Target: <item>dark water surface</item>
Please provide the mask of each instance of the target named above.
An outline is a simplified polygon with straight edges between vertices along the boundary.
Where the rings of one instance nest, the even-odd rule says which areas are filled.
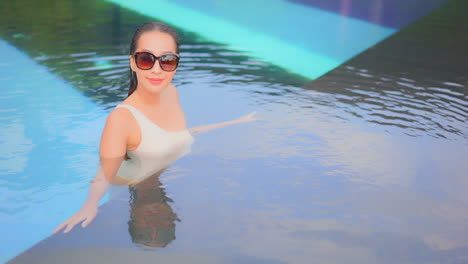
[[[468,7],[466,1],[453,1],[313,82],[285,72],[279,67],[251,58],[247,54],[201,39],[195,34],[181,30],[183,60],[174,81],[179,90],[189,126],[230,120],[256,110],[261,121],[224,128],[197,136],[193,152],[173,165],[156,180],[148,186],[153,192],[144,192],[146,198],[138,201],[135,190],[120,189],[120,194],[102,207],[96,221],[87,229],[78,228],[68,235],[51,236],[15,259],[11,263],[113,262],[118,263],[158,261],[166,263],[468,263],[468,257],[468,81],[467,72],[468,20],[464,12]],[[126,97],[128,82],[127,46],[135,26],[151,19],[102,1],[31,1],[28,5],[10,0],[2,0],[0,4],[0,37],[22,50],[88,97],[104,110],[109,110]],[[133,226],[141,220],[155,222],[137,230]],[[4,183],[16,187],[29,184],[19,180]],[[53,186],[72,184],[57,178]],[[143,212],[153,212],[149,217],[139,216]],[[27,199],[16,208],[27,205]],[[143,244],[153,240],[152,247]]]

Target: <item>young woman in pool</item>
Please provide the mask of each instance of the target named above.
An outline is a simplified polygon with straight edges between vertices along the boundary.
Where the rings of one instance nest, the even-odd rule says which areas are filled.
[[[130,87],[127,98],[112,111],[109,115],[102,133],[100,145],[100,165],[97,173],[90,187],[88,198],[80,210],[56,228],[53,232],[57,234],[62,228],[66,234],[76,225],[81,222],[82,227],[86,227],[96,216],[98,209],[98,202],[107,191],[109,184],[118,185],[136,184],[151,175],[162,170],[170,164],[188,152],[193,141],[192,135],[233,124],[247,122],[255,120],[252,113],[238,119],[221,123],[187,129],[185,116],[180,104],[177,88],[171,84],[179,62],[179,39],[177,33],[165,23],[151,22],[142,25],[135,30],[130,47]]]

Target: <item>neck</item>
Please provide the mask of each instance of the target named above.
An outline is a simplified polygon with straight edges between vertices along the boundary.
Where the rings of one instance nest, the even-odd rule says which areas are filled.
[[[146,108],[154,108],[154,107],[159,105],[160,104],[160,100],[161,94],[159,93],[151,93],[147,91],[144,89],[136,87],[138,88],[134,91],[135,101],[139,104]]]

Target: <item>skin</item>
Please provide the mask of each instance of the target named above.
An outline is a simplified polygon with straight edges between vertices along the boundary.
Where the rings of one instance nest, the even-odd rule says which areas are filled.
[[[139,110],[155,124],[167,131],[180,131],[186,129],[186,119],[180,103],[177,88],[171,82],[177,70],[169,72],[161,69],[157,61],[150,70],[141,70],[136,65],[133,56],[129,56],[131,69],[136,73],[138,84],[137,89],[127,98],[121,103],[131,105],[135,107]],[[143,33],[137,43],[136,51],[147,51],[157,56],[170,52],[176,53],[176,44],[169,34],[157,31]],[[118,155],[122,155],[128,150],[135,150],[138,146],[141,140],[141,134],[137,122],[128,109],[124,108],[117,108],[110,114],[123,123],[127,127],[125,151],[121,145],[120,152],[112,153],[102,153],[103,155],[110,154],[109,156]],[[147,78],[165,79],[161,84],[155,85],[150,82]]]
[[[109,184],[120,185],[136,184],[136,182],[115,176],[125,158],[126,151],[137,149],[141,141],[141,133],[137,122],[129,110],[122,107],[113,110],[108,117],[102,133],[100,145],[100,165],[95,177],[91,183],[87,200],[80,210],[56,228],[52,233],[56,233],[63,229],[65,234],[69,232],[80,222],[82,227],[88,226],[97,215],[99,201],[107,191]],[[136,72],[138,83],[136,90],[120,104],[130,104],[135,107],[153,122],[163,129],[170,132],[187,130],[185,115],[180,104],[177,88],[171,83],[176,71],[168,72],[161,69],[157,61],[150,70],[141,70],[136,66],[133,56],[129,56],[131,70]],[[176,53],[176,43],[169,34],[157,31],[150,31],[142,34],[138,40],[135,52],[142,51],[148,51],[157,56],[169,52]],[[255,112],[234,120],[191,128],[187,129],[193,135],[238,123],[250,122],[259,119],[253,118]],[[156,85],[151,83],[148,78],[165,79],[162,83]]]

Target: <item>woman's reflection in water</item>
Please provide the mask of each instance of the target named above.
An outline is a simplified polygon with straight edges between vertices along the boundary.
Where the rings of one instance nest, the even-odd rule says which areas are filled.
[[[165,190],[160,182],[159,177],[162,172],[162,170],[137,184],[129,186],[130,196],[130,219],[128,222],[128,229],[133,243],[148,249],[147,247],[156,248],[165,247],[176,238],[175,233],[176,226],[175,222],[180,220],[174,212],[168,203],[174,201],[167,197]]]

